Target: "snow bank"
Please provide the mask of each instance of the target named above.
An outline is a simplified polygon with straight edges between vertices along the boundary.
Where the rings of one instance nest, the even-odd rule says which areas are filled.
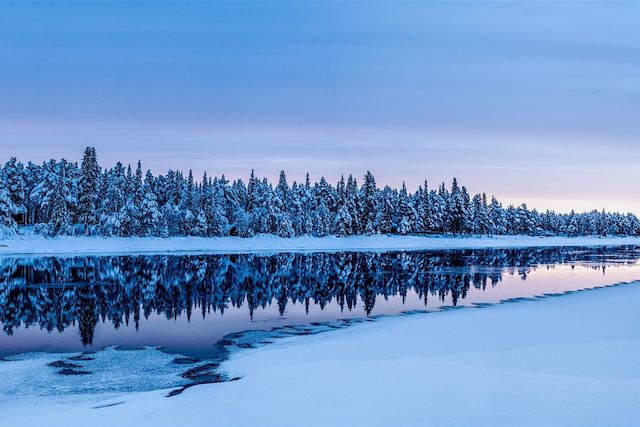
[[[636,425],[640,416],[640,364],[636,361],[640,350],[640,311],[636,309],[640,294],[640,283],[576,293],[557,298],[389,318],[323,334],[286,339],[276,344],[238,353],[223,365],[230,375],[244,377],[239,381],[195,387],[174,398],[164,398],[160,392],[132,394],[101,402],[101,410],[79,402],[46,406],[26,401],[0,406],[3,422],[18,426],[54,425],[69,426],[173,426],[177,425],[280,426],[472,425],[477,426],[517,425]]]
[[[352,250],[375,251],[471,248],[490,248],[568,246],[637,245],[640,241],[639,237],[612,237],[608,238],[588,237],[541,237],[519,236],[473,237],[443,237],[391,236],[375,235],[371,236],[331,237],[307,237],[285,238],[268,235],[245,238],[227,237],[219,238],[177,237],[168,238],[76,237],[61,237],[50,239],[30,234],[0,240],[0,255],[32,254],[36,255],[57,254],[121,254],[144,253],[217,253],[282,252],[307,252]]]

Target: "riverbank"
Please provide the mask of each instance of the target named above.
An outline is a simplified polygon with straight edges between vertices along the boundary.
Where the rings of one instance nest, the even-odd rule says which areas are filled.
[[[250,426],[278,426],[473,425],[478,426],[517,425],[635,425],[640,418],[637,397],[640,392],[640,366],[636,362],[640,350],[639,313],[640,284],[634,283],[539,300],[389,318],[323,334],[289,338],[261,348],[237,353],[221,366],[229,375],[242,377],[239,381],[195,387],[174,398],[165,398],[165,391],[123,395],[95,404],[70,403],[47,406],[42,402],[21,402],[2,409],[1,425],[76,425],[171,426],[175,425]]]
[[[26,234],[0,240],[0,255],[66,255],[149,254],[244,253],[309,252],[364,251],[377,251],[447,249],[512,248],[560,246],[601,246],[640,245],[640,237],[542,237],[520,236],[468,236],[462,237],[440,236],[390,236],[382,235],[341,237],[307,237],[281,238],[276,236],[264,235],[248,238],[229,237],[217,238],[177,237],[166,238],[80,237],[68,237],[64,236],[50,239],[27,232]]]

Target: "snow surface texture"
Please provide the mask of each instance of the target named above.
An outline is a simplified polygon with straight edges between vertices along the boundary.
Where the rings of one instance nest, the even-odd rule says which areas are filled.
[[[0,405],[0,424],[16,426],[105,426],[109,425],[138,426],[212,425],[237,426],[365,426],[464,425],[485,426],[508,425],[636,425],[640,416],[640,365],[636,362],[640,349],[640,312],[636,309],[640,294],[640,284],[634,283],[610,288],[579,292],[556,298],[388,318],[324,334],[286,338],[272,345],[236,353],[222,366],[230,375],[243,377],[239,381],[193,387],[177,397],[165,398],[166,391],[129,394],[90,405],[70,399],[66,404],[48,405],[26,400]]]
[[[377,235],[344,237],[304,237],[282,238],[271,235],[263,235],[251,238],[224,237],[220,238],[176,237],[167,238],[79,237],[60,237],[48,239],[37,235],[29,234],[0,240],[0,255],[11,255],[84,254],[186,253],[312,252],[325,251],[382,251],[471,248],[543,247],[550,246],[593,246],[640,245],[640,237],[535,237],[527,236],[465,237],[434,237]]]
[[[111,347],[85,356],[87,360],[72,359],[79,353],[30,353],[13,356],[0,361],[0,406],[5,407],[10,404],[30,399],[37,399],[41,402],[55,402],[68,400],[71,395],[75,395],[74,399],[94,401],[117,393],[146,391],[185,385],[188,381],[181,377],[184,367],[171,362],[178,356],[164,353],[155,348],[146,348],[138,350],[120,350]],[[90,372],[85,375],[62,375],[58,372],[63,370],[64,366],[55,367],[48,365],[56,362],[68,363],[71,370],[77,372]],[[8,421],[0,418],[0,426]]]

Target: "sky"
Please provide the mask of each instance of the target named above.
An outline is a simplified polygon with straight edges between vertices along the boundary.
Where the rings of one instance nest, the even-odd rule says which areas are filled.
[[[508,203],[526,202],[530,207],[562,211],[600,209],[640,212],[640,24],[640,1],[346,1],[190,1],[186,0],[136,1],[2,0],[0,12],[0,161],[16,156],[24,162],[63,157],[77,162],[85,145],[95,146],[102,166],[111,167],[117,160],[133,164],[139,159],[156,174],[171,169],[245,178],[253,167],[258,175],[275,178],[283,168],[291,180],[324,176],[334,183],[342,174],[360,176],[371,169],[380,185],[416,187],[426,179],[434,186],[455,176],[473,192],[487,191]]]

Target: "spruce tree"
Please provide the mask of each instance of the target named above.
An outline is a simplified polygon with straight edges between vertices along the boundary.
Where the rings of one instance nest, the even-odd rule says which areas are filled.
[[[155,195],[147,185],[144,185],[144,194],[140,209],[141,216],[140,227],[140,233],[145,236],[157,236],[161,234],[162,228],[165,223],[161,213],[158,207],[157,199]]]
[[[315,212],[314,219],[314,235],[320,237],[330,234],[331,230],[331,215],[323,199],[321,199]]]
[[[397,232],[402,235],[413,233],[417,217],[416,212],[410,201],[404,181],[399,196],[397,212],[397,218],[396,222]]]
[[[357,180],[350,174],[347,181],[346,189],[345,202],[346,208],[348,213],[351,218],[351,234],[360,234],[362,227],[360,222],[358,213],[360,212],[359,205],[358,191]]]
[[[352,219],[348,209],[345,203],[341,203],[341,204],[335,217],[332,232],[336,235],[340,237],[344,237],[352,234]]]
[[[465,229],[466,210],[464,194],[462,190],[458,186],[457,179],[453,178],[452,186],[447,205],[448,220],[447,222],[450,233],[451,231],[454,235],[463,233]]]
[[[2,173],[4,177],[4,184],[9,193],[11,199],[17,210],[18,209],[24,208],[26,204],[26,192],[25,194],[26,186],[24,176],[24,168],[23,164],[17,161],[16,157],[11,157],[9,161],[4,166]]]
[[[289,184],[288,186],[286,175],[284,170],[282,170],[279,176],[279,180],[278,184],[276,188],[276,193],[284,204],[287,200],[289,195]]]
[[[427,180],[424,181],[424,186],[419,188],[419,190],[416,196],[417,202],[416,200],[417,207],[416,211],[417,217],[417,230],[422,233],[429,233],[433,231],[434,224],[433,219],[433,213],[432,200],[429,193]]]
[[[257,184],[254,172],[252,168],[251,172],[247,187],[247,203],[246,210],[248,213],[252,213],[255,206],[256,192],[256,184]]]
[[[377,201],[377,189],[375,179],[369,170],[367,171],[361,191],[362,195],[361,200],[361,218],[360,223],[362,224],[364,233],[368,234],[372,234],[376,232],[376,222],[375,222],[378,210]]]
[[[133,201],[135,206],[140,206],[141,203],[144,196],[143,183],[143,175],[141,162],[139,159],[138,161],[135,174],[133,181],[133,186],[132,191],[133,195]]]
[[[11,198],[10,193],[7,188],[3,177],[0,177],[0,237],[6,237],[15,234],[17,230],[17,225],[13,219],[12,215],[13,215],[17,208],[15,204]]]
[[[79,186],[79,199],[78,218],[83,227],[83,231],[87,235],[91,233],[91,228],[96,225],[98,221],[96,209],[98,198],[98,191],[100,175],[100,168],[98,164],[95,148],[91,147],[87,147],[84,152],[81,167],[81,174]]]
[[[491,220],[492,228],[491,233],[493,234],[502,235],[507,233],[507,226],[506,222],[505,213],[502,206],[498,200],[493,196],[489,208],[489,215]]]
[[[67,204],[67,199],[69,196],[69,190],[66,184],[67,162],[63,159],[61,163],[52,203],[52,207],[51,218],[49,222],[48,231],[48,236],[69,235],[73,234],[73,230],[70,215]]]
[[[390,234],[394,231],[394,223],[394,219],[397,202],[394,192],[390,187],[386,186],[383,190],[378,193],[376,205],[377,207],[376,217],[374,223],[373,233]]]

